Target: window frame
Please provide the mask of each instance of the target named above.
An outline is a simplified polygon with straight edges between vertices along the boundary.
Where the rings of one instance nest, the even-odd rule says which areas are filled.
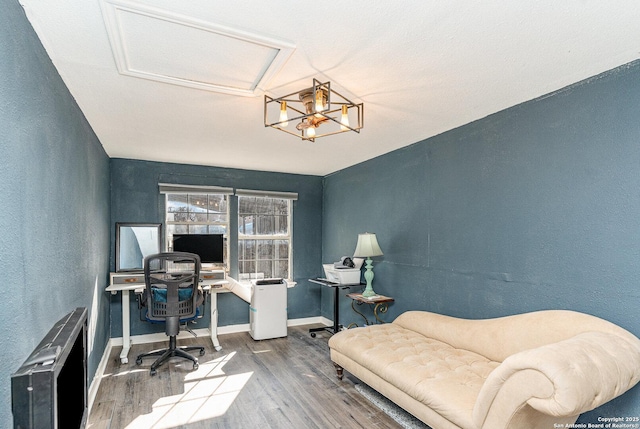
[[[231,233],[230,210],[231,202],[230,197],[232,194],[228,192],[221,192],[217,190],[225,188],[205,187],[193,187],[189,188],[185,186],[183,190],[175,192],[170,189],[165,192],[165,205],[164,209],[165,221],[165,240],[164,247],[168,252],[171,248],[173,233],[169,233],[169,227],[179,225],[187,226],[187,231],[192,226],[207,226],[205,227],[213,226],[224,227],[225,253],[226,257],[222,266],[225,272],[229,272],[231,264]],[[181,221],[169,220],[169,215],[176,212],[169,212],[169,200],[171,195],[181,195],[185,196],[188,202],[190,196],[199,195],[206,195],[207,199],[212,195],[222,197],[226,203],[226,209],[225,214],[226,218],[226,222],[214,221]],[[171,185],[172,189],[180,185]]]
[[[287,256],[288,266],[287,268],[288,276],[285,280],[292,282],[294,277],[293,272],[293,202],[295,199],[290,196],[294,194],[272,192],[237,190],[236,195],[238,200],[237,203],[237,251],[238,277],[241,282],[249,282],[252,278],[240,280],[241,274],[247,274],[241,272],[241,260],[240,255],[241,247],[241,241],[255,240],[256,242],[260,240],[281,241],[288,241],[288,252]],[[282,199],[287,201],[287,234],[275,234],[271,235],[259,234],[252,235],[241,233],[240,228],[241,220],[240,204],[241,198],[249,198]],[[256,270],[258,261],[257,254],[257,246],[256,249]],[[272,263],[277,259],[271,258]]]
[[[224,264],[224,268],[227,273],[236,272],[240,275],[240,240],[288,240],[288,275],[287,282],[294,285],[294,272],[293,229],[294,203],[298,198],[298,193],[292,192],[253,190],[205,185],[193,185],[158,183],[160,194],[166,194],[164,212],[165,225],[164,248],[169,251],[169,234],[168,229],[169,225],[224,225],[226,230],[225,237],[225,248],[226,256]],[[287,200],[288,209],[287,214],[287,234],[269,235],[252,235],[240,234],[239,225],[240,211],[239,202],[241,197],[261,197]],[[169,194],[223,195],[227,202],[226,222],[177,222],[168,220]]]

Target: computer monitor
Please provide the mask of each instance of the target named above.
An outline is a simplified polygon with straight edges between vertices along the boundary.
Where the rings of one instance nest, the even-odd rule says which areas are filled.
[[[178,252],[184,252],[197,254],[200,258],[202,263],[224,263],[224,238],[223,234],[173,234],[173,251]]]

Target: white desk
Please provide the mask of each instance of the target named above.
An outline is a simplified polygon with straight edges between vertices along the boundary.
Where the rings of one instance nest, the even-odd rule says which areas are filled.
[[[120,355],[121,362],[125,364],[129,362],[127,356],[131,346],[130,331],[130,292],[141,293],[145,289],[144,274],[140,273],[110,273],[110,283],[106,290],[114,295],[120,291],[122,294],[122,327],[123,348]],[[224,286],[229,283],[226,279],[224,270],[215,270],[213,271],[201,271],[200,275],[201,279],[200,283],[204,292],[210,294],[210,324],[209,328],[210,332],[211,340],[216,351],[222,350],[217,335],[218,314],[217,307],[217,293],[229,292]]]

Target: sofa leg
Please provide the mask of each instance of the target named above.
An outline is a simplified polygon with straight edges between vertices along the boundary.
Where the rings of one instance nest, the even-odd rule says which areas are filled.
[[[338,379],[341,380],[343,379],[343,369],[342,367],[335,363],[334,364],[334,365],[336,369]]]

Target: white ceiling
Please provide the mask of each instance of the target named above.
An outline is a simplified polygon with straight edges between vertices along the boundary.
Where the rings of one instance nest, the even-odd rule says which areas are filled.
[[[461,1],[407,0],[400,2],[376,0],[329,0],[321,2],[238,0],[19,0],[52,60],[110,157],[126,158],[319,175],[324,175],[416,142],[640,58],[640,1],[630,0]],[[263,125],[263,94],[277,97],[311,86],[313,78],[331,82],[332,87],[355,102],[364,102],[364,128],[360,134],[349,132],[308,142]]]

